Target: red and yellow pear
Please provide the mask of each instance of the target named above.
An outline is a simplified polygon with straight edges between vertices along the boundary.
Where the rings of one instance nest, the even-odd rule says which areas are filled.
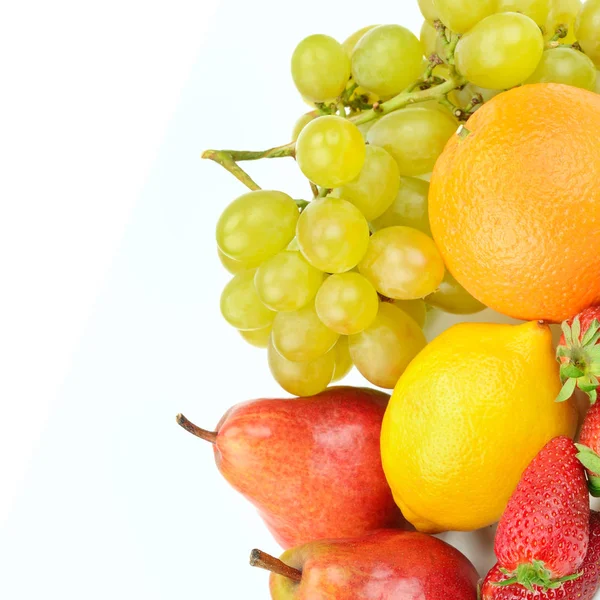
[[[285,399],[260,399],[237,405],[225,414],[214,432],[203,430],[179,414],[177,422],[192,433],[212,443],[217,466],[229,483],[255,505],[271,532],[282,547],[288,548],[316,539],[359,536],[378,529],[406,524],[394,501],[382,469],[379,441],[382,420],[389,398],[387,394],[369,389],[338,387],[329,389],[313,397]]]
[[[270,584],[271,598],[277,600],[476,600],[478,576],[476,569],[459,551],[441,540],[422,533],[388,530],[381,531],[355,539],[315,541],[287,551],[278,560],[256,549],[251,553],[251,565],[271,571]]]

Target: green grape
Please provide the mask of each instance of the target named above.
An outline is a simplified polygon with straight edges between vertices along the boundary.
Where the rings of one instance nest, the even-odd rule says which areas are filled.
[[[302,253],[309,263],[321,271],[328,273],[342,273],[350,270],[358,264],[365,254],[369,241],[369,229],[368,224],[361,212],[352,204],[343,199],[328,197],[312,201],[303,212],[298,222],[297,231],[297,239]]]
[[[379,303],[379,298],[375,289],[371,283],[359,273],[349,272],[328,277],[319,290],[316,297],[315,304],[316,311],[321,321],[330,329],[342,335],[349,335],[361,332],[371,324],[377,314]]]
[[[596,66],[600,66],[600,0],[587,0],[577,18],[575,25],[575,34],[578,41],[585,53],[592,59]]]
[[[361,124],[357,126],[362,136],[364,141],[366,142],[367,140],[368,133],[373,126],[376,122],[375,120],[372,120],[365,123]]]
[[[549,16],[551,4],[551,0],[497,0],[497,5],[496,12],[516,12],[524,14],[534,20],[539,27],[543,27],[547,22]]]
[[[458,129],[459,123],[452,111],[449,107],[442,104],[436,100],[428,100],[419,103],[419,108],[424,108],[429,110],[433,110],[441,112],[447,116],[450,116],[453,120],[455,124],[456,129]],[[450,100],[456,104],[455,99]]]
[[[415,300],[394,300],[393,305],[402,310],[412,318],[415,320],[419,327],[423,328],[425,324],[427,316],[427,306],[424,300],[419,299]]]
[[[424,18],[431,23],[432,23],[440,18],[435,3],[436,0],[418,0],[418,4],[421,12]]]
[[[309,362],[293,362],[286,359],[279,354],[272,344],[268,345],[268,362],[270,370],[274,378],[285,391],[296,396],[312,396],[325,390],[331,381],[334,373],[336,357],[335,348],[321,356]]]
[[[323,281],[325,276],[323,272],[310,265],[298,251],[284,250],[261,265],[256,271],[255,284],[258,294],[264,304],[269,308],[275,311],[295,311],[306,305],[313,300]]]
[[[411,227],[431,236],[428,213],[428,203],[429,183],[420,179],[409,177],[401,177],[399,191],[393,203],[384,214],[372,222],[373,228],[377,231],[390,227],[401,225]]]
[[[316,34],[303,39],[293,52],[291,67],[293,80],[298,90],[302,96],[316,102],[323,102],[339,96],[344,90],[350,76],[350,61],[342,45],[329,35]]]
[[[273,324],[272,339],[273,344],[279,353],[288,360],[296,362],[306,362],[314,360],[328,352],[337,342],[339,335],[331,330],[322,323],[317,314],[314,302],[296,311],[277,313]]]
[[[461,315],[472,314],[480,312],[486,308],[486,306],[471,296],[456,280],[451,273],[447,271],[442,282],[437,291],[425,298],[426,303],[449,313]]]
[[[572,44],[576,41],[575,28],[575,20],[582,8],[582,4],[581,0],[551,0],[551,6],[548,20],[545,27],[546,33],[545,35],[546,39],[551,39],[555,34],[558,27],[563,26],[567,28],[568,32],[566,37],[559,40],[560,44],[568,45]]]
[[[359,371],[370,383],[383,388],[392,389],[408,365],[414,358],[426,345],[426,338],[417,323],[403,311],[389,303],[381,303],[378,314],[371,326],[362,332],[349,337],[349,349],[352,360]]]
[[[450,68],[447,64],[438,64],[433,70],[432,74],[437,77],[448,80],[452,76]],[[429,61],[424,61],[427,63]]]
[[[597,71],[596,87],[595,92],[596,90],[596,93],[600,94],[600,71]]]
[[[296,143],[296,160],[303,174],[312,182],[322,187],[329,188],[335,188],[350,182],[358,176],[364,164],[366,154],[364,141],[358,128],[351,122],[341,117],[330,115],[313,120],[304,127]]]
[[[357,179],[333,191],[332,196],[340,197],[355,205],[369,221],[378,217],[387,210],[397,195],[400,183],[399,169],[394,159],[384,149],[373,146],[367,146],[365,162],[362,170]]]
[[[374,28],[368,32],[359,40],[352,54],[352,75],[354,80],[365,89],[381,97],[393,96],[399,93],[416,80],[422,73],[422,59],[423,53],[421,44],[414,34],[404,27],[397,25],[383,25]]]
[[[319,112],[315,110],[304,114],[296,122],[292,134],[292,141],[296,141],[298,138],[301,132],[307,124],[319,116]]]
[[[333,350],[335,353],[335,367],[333,377],[331,381],[333,383],[342,380],[351,370],[353,366],[352,360],[350,356],[347,336],[341,336]]]
[[[422,298],[434,292],[442,282],[445,270],[444,263],[437,247],[431,238],[418,230],[408,227],[396,226],[377,231],[370,239],[369,247],[365,256],[359,265],[359,270],[375,287],[383,295],[391,299],[410,300]]]
[[[266,327],[261,329],[250,331],[239,331],[240,335],[243,337],[246,342],[255,347],[263,349],[268,347],[270,340],[272,328],[272,324]]]
[[[442,152],[447,142],[457,129],[456,121],[447,113],[420,107],[410,107],[392,113],[384,117],[374,124],[368,133],[367,137],[369,144],[383,148],[391,154],[398,164],[401,176],[413,176],[425,174],[431,172],[437,159]]]
[[[276,313],[268,309],[261,301],[254,284],[255,270],[248,270],[237,274],[225,287],[222,293],[220,304],[222,314],[226,321],[238,330],[249,331],[262,329],[272,324],[275,318]]]
[[[371,25],[362,28],[355,32],[344,41],[342,45],[348,57],[351,58],[353,52],[356,46],[362,37],[368,32],[378,26],[376,25]]]
[[[456,33],[463,34],[472,29],[478,23],[493,13],[496,7],[496,0],[434,0],[434,4],[440,19],[449,29]]]
[[[344,41],[342,45],[350,60],[355,47],[362,37],[369,31],[378,25],[370,25],[362,28],[354,33]],[[365,96],[367,103],[372,104],[379,100],[379,97],[360,86],[358,86],[354,91],[350,97],[350,102],[361,96]],[[353,79],[351,78],[348,84],[349,86],[354,85]]]
[[[424,21],[420,33],[420,40],[422,45],[424,56],[429,57],[435,54],[443,58],[444,56],[444,51],[441,39],[435,27],[428,21]]]
[[[596,84],[596,68],[591,59],[583,53],[568,46],[560,46],[545,51],[536,70],[526,83],[545,83],[550,82],[568,85],[594,91]]]
[[[476,86],[468,82],[462,89],[455,91],[456,104],[464,108],[479,94],[482,98],[484,102],[487,102],[503,91],[501,90],[493,90]],[[478,110],[481,105],[476,105],[474,110]]]
[[[296,251],[300,251],[300,249],[297,238],[295,236],[286,248],[287,250]]]
[[[283,192],[260,190],[244,194],[229,204],[222,214],[217,225],[216,234],[218,246],[225,255],[237,261],[256,265],[269,258],[287,246],[294,236],[299,214],[297,206],[293,199]]]
[[[516,13],[499,13],[485,18],[459,40],[456,48],[455,57],[457,68],[470,82],[478,86],[490,89],[507,89],[522,83],[532,75],[541,59],[544,48],[544,40],[540,29],[533,20],[524,15]]]
[[[219,259],[221,263],[228,272],[235,275],[240,272],[248,269],[255,268],[261,263],[259,262],[250,262],[246,263],[234,260],[223,253],[220,248],[217,247],[217,251]]]

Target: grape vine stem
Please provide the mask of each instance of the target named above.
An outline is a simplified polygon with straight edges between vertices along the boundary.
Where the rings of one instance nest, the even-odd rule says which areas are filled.
[[[377,107],[350,118],[349,120],[356,125],[361,125],[400,109],[412,104],[432,100],[439,100],[443,98],[452,91],[462,86],[464,82],[457,77],[452,77],[443,83],[424,90],[412,91],[407,91],[403,92],[391,99],[378,105]]]
[[[252,191],[261,190],[260,186],[236,163],[231,154],[226,151],[208,150],[202,154],[202,158],[212,160],[223,167],[232,174]]]
[[[443,101],[447,94],[463,85],[467,82],[454,73],[449,79],[437,85],[414,91],[414,84],[396,96],[380,104],[376,104],[373,108],[347,118],[356,125],[361,125],[384,116],[409,105],[430,100]],[[207,150],[202,154],[202,158],[212,160],[226,169],[251,190],[258,190],[262,188],[236,163],[243,161],[250,161],[267,158],[296,157],[296,142],[287,144],[262,151],[214,150]],[[422,81],[422,85],[428,84],[426,81]]]

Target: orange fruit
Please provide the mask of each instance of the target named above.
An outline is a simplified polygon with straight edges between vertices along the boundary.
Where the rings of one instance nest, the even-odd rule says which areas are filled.
[[[557,84],[536,84],[515,88],[492,99],[470,118],[462,135],[453,135],[436,165],[431,179],[429,206],[431,230],[450,272],[477,299],[493,309],[515,318],[559,322],[600,301],[600,95],[581,89]]]

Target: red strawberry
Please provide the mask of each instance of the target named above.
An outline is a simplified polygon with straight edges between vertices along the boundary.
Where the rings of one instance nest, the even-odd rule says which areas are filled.
[[[539,587],[529,590],[518,584],[510,584],[505,587],[497,585],[498,582],[503,583],[507,579],[498,564],[493,567],[485,578],[481,590],[481,600],[592,600],[596,592],[600,587],[600,513],[592,512],[590,517],[589,526],[590,535],[588,551],[580,570],[581,576],[576,579],[559,584],[558,587],[545,590]]]
[[[587,469],[588,475],[588,485],[590,493],[596,497],[600,496],[600,403],[596,403],[590,408],[584,420],[580,434],[580,443],[576,445],[580,452],[577,457]]]
[[[583,563],[588,547],[590,508],[584,468],[577,458],[578,451],[574,443],[567,437],[557,437],[550,441],[539,453],[527,467],[500,520],[495,540],[495,551],[499,565],[508,580],[529,587],[533,585],[548,588],[576,573]]]
[[[571,397],[576,387],[587,393],[593,405],[596,401],[600,374],[600,306],[594,306],[583,311],[573,319],[562,323],[563,334],[557,348],[557,358],[561,363],[560,375],[564,385],[556,401],[564,401]]]

